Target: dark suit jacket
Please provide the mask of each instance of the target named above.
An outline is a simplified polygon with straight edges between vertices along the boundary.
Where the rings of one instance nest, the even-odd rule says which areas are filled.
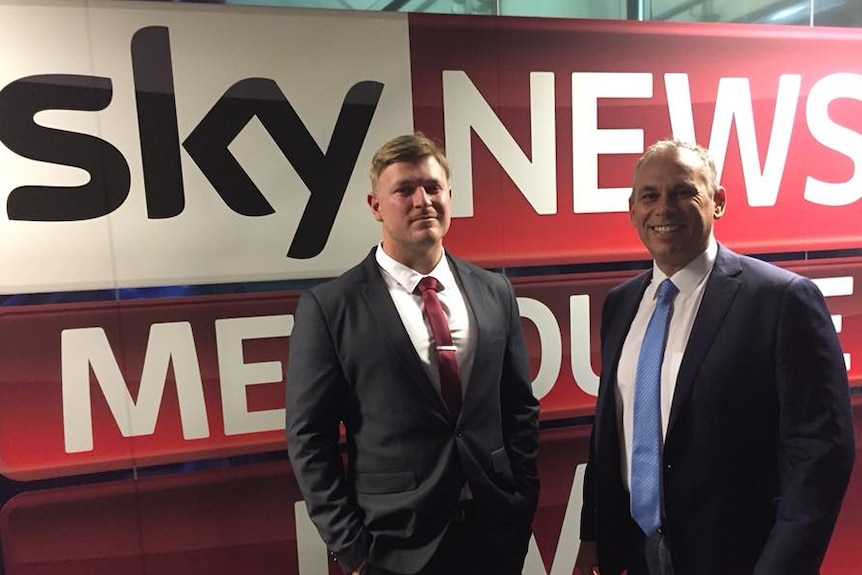
[[[815,574],[822,561],[852,469],[855,450],[846,369],[837,337],[821,293],[811,280],[720,247],[680,366],[663,453],[664,527],[678,575],[768,575]],[[622,346],[651,274],[650,270],[613,289],[605,303],[602,318],[602,370],[585,485],[581,539],[597,541],[602,575],[616,574],[637,560],[633,549],[639,533],[629,514],[629,496],[623,485],[620,469],[620,445],[615,408],[615,379]]]
[[[413,347],[379,270],[373,250],[364,261],[335,280],[319,285],[303,294],[296,309],[287,374],[287,429],[289,454],[312,520],[345,571],[355,567],[367,556],[373,565],[401,573],[414,573],[424,566],[438,545],[457,504],[465,479],[469,484],[479,514],[489,533],[518,561],[524,560],[537,499],[538,403],[532,393],[525,346],[516,300],[507,279],[450,256],[453,269],[476,320],[477,345],[472,373],[466,387],[459,419],[453,421]],[[346,428],[347,463],[343,465],[338,444],[340,420]]]

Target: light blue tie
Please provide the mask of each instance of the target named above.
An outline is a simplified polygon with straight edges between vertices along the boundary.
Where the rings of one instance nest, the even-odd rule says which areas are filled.
[[[631,474],[631,508],[632,516],[647,536],[653,534],[661,525],[661,442],[662,435],[661,412],[661,369],[672,302],[679,289],[667,278],[659,285],[656,305],[648,324],[638,358],[635,382]]]

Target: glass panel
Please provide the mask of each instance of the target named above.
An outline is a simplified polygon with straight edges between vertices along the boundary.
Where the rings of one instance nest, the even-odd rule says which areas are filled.
[[[787,0],[776,2],[772,0],[750,0],[746,1],[730,0],[648,0],[649,8],[645,12],[645,18],[653,20],[695,21],[706,22],[752,22],[782,24],[809,24],[810,16],[810,0]]]
[[[862,27],[862,0],[544,0],[538,2],[534,0],[149,0],[223,4],[384,11],[497,15],[539,17],[660,20],[698,22],[730,22],[814,26]]]
[[[225,0],[225,4],[263,5],[293,7],[386,11],[420,12],[429,13],[482,14],[496,14],[497,0]]]
[[[609,19],[625,19],[627,14],[627,0],[547,0],[540,2],[533,0],[499,0],[500,11],[501,15],[549,17]]]
[[[814,0],[814,17],[813,25],[820,26],[862,27],[862,0]]]
[[[794,25],[862,27],[862,0],[751,0],[745,1],[727,0],[643,0],[645,19],[714,22],[712,21]]]
[[[271,5],[318,8],[442,13],[501,15],[548,17],[591,18],[618,19],[625,18],[627,0],[546,0],[539,2],[532,0],[225,0],[227,4]]]

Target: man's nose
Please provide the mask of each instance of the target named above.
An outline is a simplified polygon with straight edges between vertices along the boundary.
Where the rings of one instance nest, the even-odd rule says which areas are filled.
[[[663,213],[672,212],[677,209],[677,205],[675,200],[671,194],[662,194],[659,196],[658,207],[659,212]]]
[[[431,205],[430,196],[424,186],[420,185],[414,190],[414,202],[419,206],[426,206]]]

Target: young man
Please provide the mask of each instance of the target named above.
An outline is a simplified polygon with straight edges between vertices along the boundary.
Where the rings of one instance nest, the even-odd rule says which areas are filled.
[[[304,292],[297,307],[290,347],[287,382],[287,429],[289,454],[312,520],[345,572],[375,575],[518,575],[526,554],[537,499],[538,403],[532,393],[519,312],[511,286],[504,277],[478,268],[446,253],[442,243],[450,223],[449,170],[444,153],[428,138],[418,134],[398,137],[384,145],[373,157],[368,205],[382,228],[382,240],[361,263],[336,279]],[[346,466],[339,450],[339,423],[346,429]]]

